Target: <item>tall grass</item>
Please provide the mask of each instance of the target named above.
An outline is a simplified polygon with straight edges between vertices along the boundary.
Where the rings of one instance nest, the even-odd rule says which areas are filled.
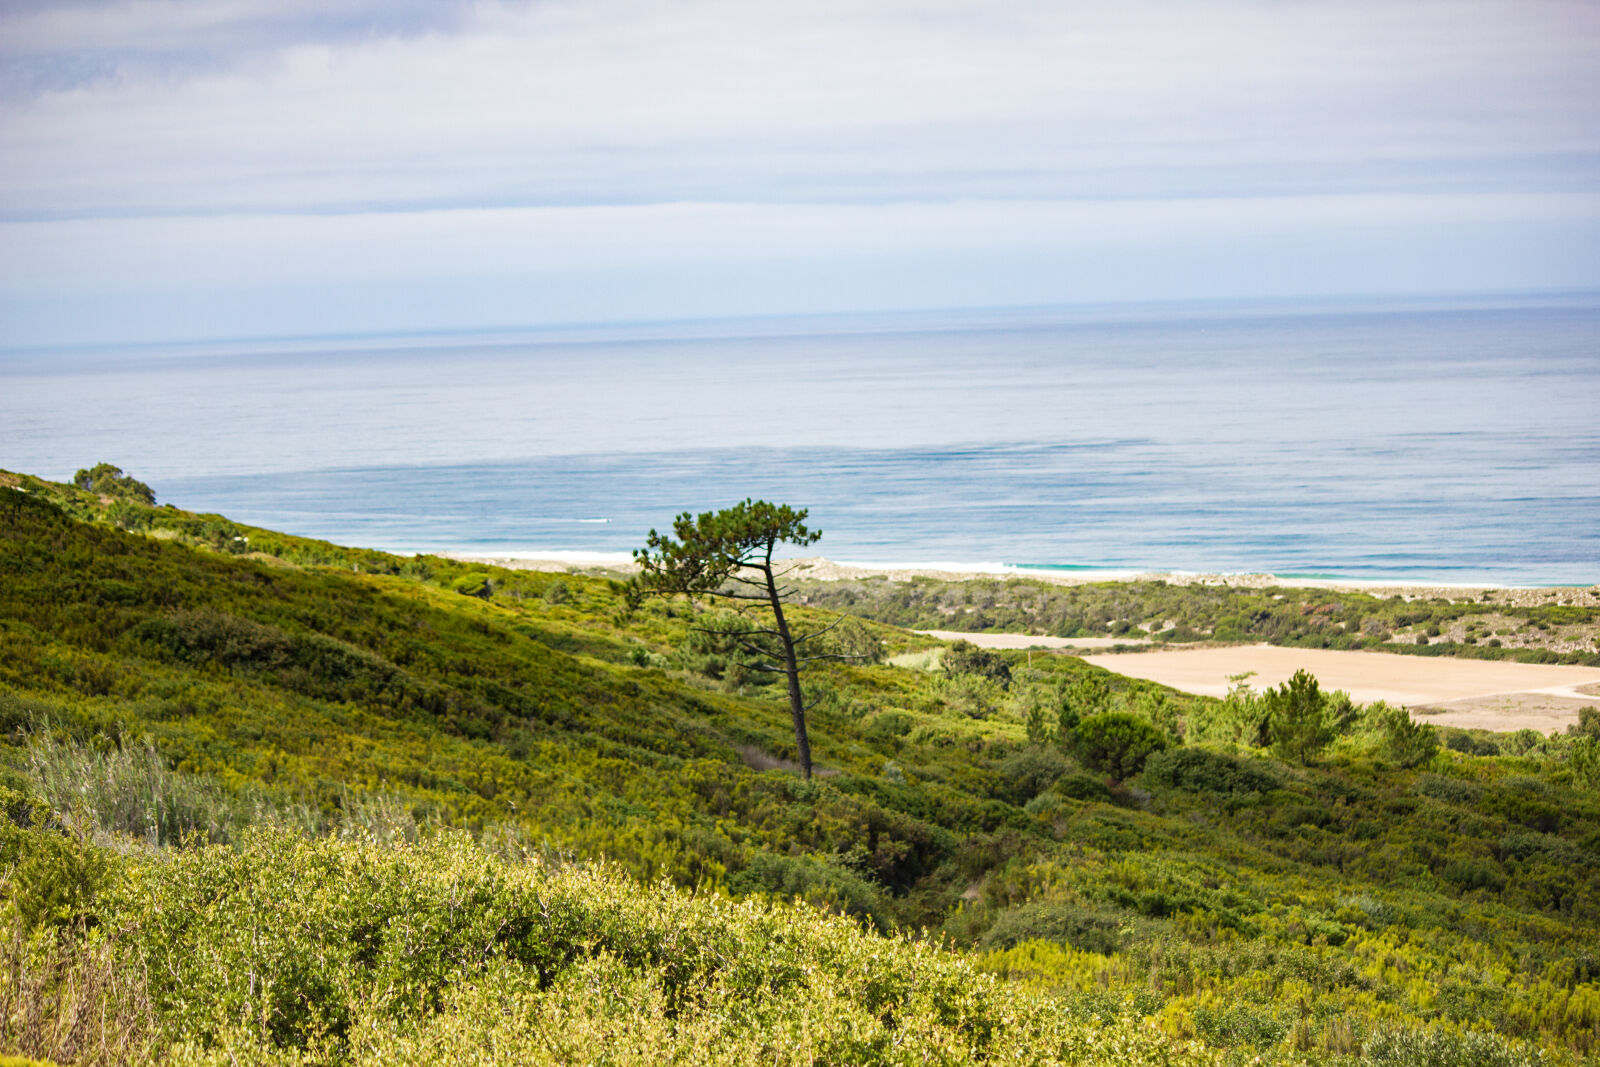
[[[317,805],[300,796],[275,793],[255,781],[231,786],[211,776],[174,771],[150,741],[104,746],[61,740],[39,731],[22,752],[21,761],[40,798],[59,814],[70,829],[104,847],[126,848],[130,841],[157,848],[190,842],[228,844],[247,826],[270,825],[311,835],[361,839],[384,844],[416,841],[435,821],[431,816],[418,817],[404,801],[390,795],[342,789],[329,805]]]

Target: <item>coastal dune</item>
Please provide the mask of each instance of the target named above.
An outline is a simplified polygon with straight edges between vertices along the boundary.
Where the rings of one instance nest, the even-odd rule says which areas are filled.
[[[1108,648],[1151,645],[1145,636],[1064,638],[1010,633],[925,630],[920,632],[946,641],[965,640],[986,648],[1033,649],[1083,653],[1089,662],[1116,673],[1153,681],[1187,692],[1221,697],[1230,689],[1229,677],[1249,673],[1248,684],[1257,690],[1283,683],[1299,668],[1314,674],[1325,691],[1345,690],[1358,702],[1386,701],[1438,725],[1499,731],[1531,729],[1550,734],[1577,722],[1580,708],[1600,705],[1600,668],[1259,645],[1107,652]],[[1600,589],[1573,587],[1532,588],[1400,585],[1366,582],[1275,578],[1271,575],[1149,574],[1122,572],[1024,572],[995,567],[861,565],[812,558],[786,561],[796,579],[824,581],[879,579],[901,583],[923,577],[952,583],[984,578],[1026,578],[1060,586],[1109,581],[1159,580],[1176,585],[1222,585],[1245,588],[1314,587],[1414,600],[1441,599],[1489,602],[1511,609],[1548,605],[1588,605]],[[636,568],[624,553],[520,553],[489,555],[462,552],[443,555],[517,569],[626,574]]]
[[[1246,683],[1257,689],[1278,685],[1302,668],[1315,676],[1325,691],[1344,690],[1357,702],[1384,701],[1409,708],[1414,714],[1441,725],[1501,731],[1529,728],[1549,733],[1577,721],[1579,708],[1600,703],[1600,668],[1401,655],[1391,653],[1293,648],[1258,645],[1085,656],[1086,661],[1123,675],[1154,681],[1183,691],[1210,696],[1224,696],[1230,687],[1229,677],[1252,672]]]

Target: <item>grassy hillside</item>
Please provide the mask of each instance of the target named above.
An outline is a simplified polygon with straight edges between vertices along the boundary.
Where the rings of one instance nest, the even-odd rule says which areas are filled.
[[[345,549],[15,476],[0,492],[0,702],[7,965],[0,968],[0,1050],[86,1062],[150,1059],[285,1062],[549,1061],[615,1048],[612,1063],[706,1049],[705,1062],[1166,1062],[1285,1061],[1600,1062],[1600,816],[1593,739],[1517,737],[1404,747],[1387,712],[1321,701],[1332,743],[1291,761],[1286,746],[1260,747],[1270,702],[1248,692],[1217,702],[1118,677],[1064,656],[916,657],[932,643],[871,623],[842,639],[900,662],[826,666],[809,675],[817,779],[807,784],[785,766],[793,745],[783,696],[691,628],[691,605],[658,601],[631,612],[618,586],[587,576],[511,572]],[[1108,713],[1130,714],[1163,747],[1142,766],[1110,776],[1081,736]]]

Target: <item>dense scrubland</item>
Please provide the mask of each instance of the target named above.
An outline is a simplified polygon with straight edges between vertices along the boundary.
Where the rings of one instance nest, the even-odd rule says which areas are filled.
[[[618,583],[352,550],[163,508],[115,480],[79,488],[8,475],[0,498],[0,1049],[65,1063],[637,1063],[1600,1063],[1600,713],[1562,737],[1436,731],[1384,706],[1359,707],[1302,676],[1278,689],[1207,700],[1104,672],[1071,657],[951,648],[866,620],[830,632],[851,662],[818,664],[806,675],[817,778],[798,778],[785,694],[697,623],[688,601],[630,602]],[[800,620],[832,619],[813,599]]]
[[[1161,642],[1263,642],[1294,647],[1377,650],[1409,654],[1600,666],[1600,588],[1564,591],[1566,603],[1529,603],[1520,591],[1492,590],[1449,596],[1382,595],[1327,589],[1300,589],[1221,584],[1174,584],[1159,580],[1103,582],[1063,585],[1027,578],[975,578],[953,581],[922,577],[903,580],[871,575],[864,578],[796,583],[809,603],[902,627],[973,632],[992,631],[1071,637],[1114,637]]]

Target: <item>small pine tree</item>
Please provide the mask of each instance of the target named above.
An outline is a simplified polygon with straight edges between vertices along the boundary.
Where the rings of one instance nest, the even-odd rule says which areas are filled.
[[[1037,701],[1031,701],[1028,707],[1025,723],[1026,734],[1030,743],[1037,746],[1047,745],[1051,739],[1051,733],[1044,707]]]
[[[1126,712],[1110,712],[1084,718],[1072,733],[1074,753],[1087,766],[1103,773],[1115,781],[1121,781],[1139,772],[1150,755],[1168,747],[1168,740],[1161,732],[1144,720]]]
[[[1378,721],[1383,737],[1382,749],[1385,758],[1403,768],[1416,767],[1432,759],[1439,746],[1437,731],[1431,725],[1415,722],[1404,709],[1384,706],[1380,711]]]
[[[1281,758],[1306,764],[1335,738],[1335,732],[1324,697],[1315,678],[1305,670],[1297,670],[1290,680],[1275,688],[1267,690],[1263,697],[1267,712],[1266,721],[1272,749]]]

